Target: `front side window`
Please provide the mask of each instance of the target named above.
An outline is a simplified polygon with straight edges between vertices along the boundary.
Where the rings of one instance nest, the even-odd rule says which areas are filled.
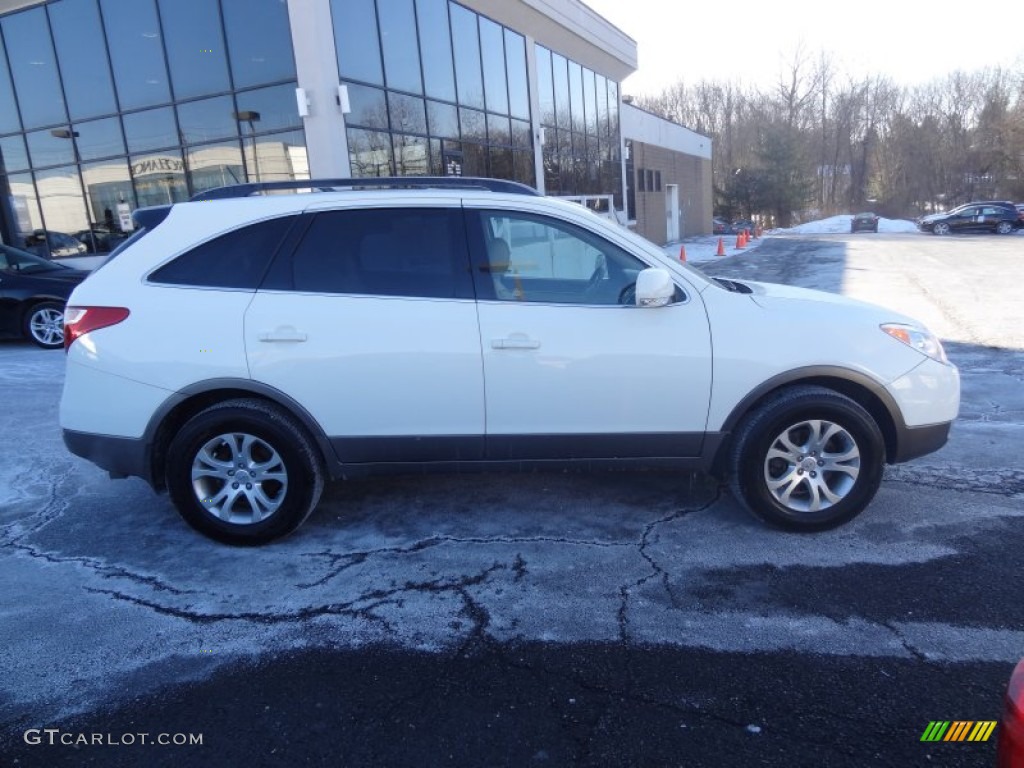
[[[149,278],[150,282],[182,286],[215,287],[254,290],[258,287],[274,255],[294,220],[292,215],[271,219],[237,229],[201,244],[155,271]]]
[[[513,302],[561,303],[604,306],[633,304],[632,289],[639,273],[648,266],[628,252],[586,229],[563,221],[528,213],[501,211],[486,211],[478,213],[484,252],[478,260],[478,287],[481,297]]]
[[[473,297],[462,213],[457,209],[361,209],[320,212],[316,215],[292,257],[291,289],[302,292],[453,299]]]

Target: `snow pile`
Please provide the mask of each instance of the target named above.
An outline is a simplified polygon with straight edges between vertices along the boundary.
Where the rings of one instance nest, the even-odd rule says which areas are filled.
[[[853,216],[849,214],[843,214],[821,220],[809,222],[791,228],[770,230],[774,234],[827,234],[850,233],[851,220]],[[880,218],[878,232],[891,233],[918,232],[915,222],[903,219],[892,219]]]

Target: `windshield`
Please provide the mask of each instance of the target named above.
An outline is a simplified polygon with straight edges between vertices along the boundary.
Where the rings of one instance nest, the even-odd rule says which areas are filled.
[[[8,246],[0,245],[0,270],[16,272],[20,274],[28,274],[62,270],[66,268],[34,254]]]

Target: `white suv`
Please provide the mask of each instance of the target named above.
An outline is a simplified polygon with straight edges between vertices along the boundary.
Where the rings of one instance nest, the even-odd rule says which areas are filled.
[[[407,179],[262,183],[214,190],[193,201],[135,213],[142,229],[72,293],[66,315],[67,369],[60,414],[66,446],[118,477],[139,476],[169,495],[187,523],[215,539],[236,544],[263,543],[295,530],[317,505],[324,481],[361,472],[429,467],[452,469],[470,462],[501,466],[644,464],[710,472],[729,479],[735,497],[761,519],[792,530],[819,530],[842,523],[862,511],[877,492],[885,462],[902,462],[942,447],[959,406],[959,377],[934,336],[913,320],[871,305],[793,287],[713,279],[666,256],[658,247],[575,204],[542,197],[528,187],[489,179]]]

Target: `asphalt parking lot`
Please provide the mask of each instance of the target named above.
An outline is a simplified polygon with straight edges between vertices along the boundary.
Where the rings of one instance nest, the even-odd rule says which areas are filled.
[[[0,344],[0,378],[6,397],[0,442],[0,765],[351,765],[414,766],[992,765],[995,743],[921,743],[929,720],[997,720],[1005,679],[1024,651],[1024,606],[1019,587],[1024,535],[1024,338],[1018,287],[1024,283],[1024,237],[859,234],[768,238],[749,253],[701,265],[711,273],[837,291],[919,317],[943,338],[964,382],[961,415],[944,450],[889,471],[875,503],[855,521],[834,532],[798,536],[768,529],[749,517],[710,479],[657,472],[478,474],[364,479],[330,487],[316,515],[286,541],[256,550],[231,549],[203,539],[179,520],[168,501],[137,480],[116,481],[64,451],[56,421],[64,357],[15,342]],[[151,737],[201,734],[202,744],[142,744]],[[95,733],[116,745],[90,743]]]

